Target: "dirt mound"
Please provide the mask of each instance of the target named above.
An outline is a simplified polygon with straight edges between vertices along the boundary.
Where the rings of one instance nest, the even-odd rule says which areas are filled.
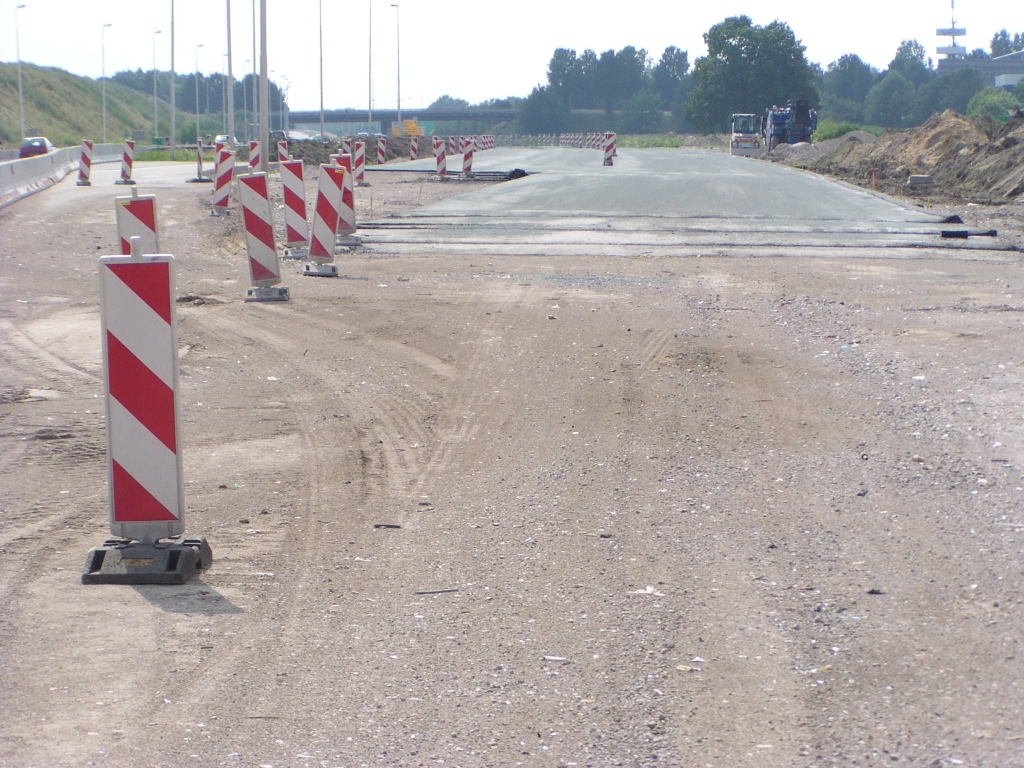
[[[921,126],[903,131],[887,131],[875,140],[866,140],[861,132],[805,149],[799,144],[774,153],[773,159],[863,184],[874,184],[887,191],[902,191],[910,174],[931,175],[934,181],[934,192],[964,199],[992,201],[1013,199],[1024,193],[1024,116],[1019,111],[1005,124],[987,117],[966,118],[950,109],[934,116]]]

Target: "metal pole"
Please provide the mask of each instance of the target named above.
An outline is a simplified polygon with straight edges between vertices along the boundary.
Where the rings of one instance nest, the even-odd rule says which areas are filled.
[[[223,62],[224,70],[222,76],[222,111],[223,117],[222,122],[225,134],[228,134],[227,121],[227,54],[223,54]]]
[[[174,0],[171,0],[171,23],[170,42],[171,46],[170,57],[170,94],[171,134],[170,138],[171,146],[171,159],[176,160],[176,92],[174,30]]]
[[[243,93],[243,107],[244,131],[243,142],[248,143],[250,134],[249,132],[248,113],[248,99],[243,77],[242,89]],[[251,62],[251,60],[245,60],[244,65],[244,71],[248,71],[248,66]]]
[[[15,11],[16,51],[18,66],[18,74],[19,96],[21,127],[21,138],[24,142],[25,134],[25,118],[23,94],[23,90],[22,69],[20,55],[20,42],[18,18],[18,10],[26,7],[25,3],[16,6]]]
[[[107,144],[107,122],[106,99],[105,57],[105,29],[112,26],[111,22],[101,26],[101,67],[102,95],[103,127],[103,143]]]
[[[260,170],[266,174],[269,170],[269,158],[270,154],[269,137],[269,86],[267,48],[267,0],[260,0],[260,132],[259,136],[261,152],[260,157]]]
[[[156,35],[160,34],[162,30],[156,30],[153,34],[153,85],[154,107],[154,131],[153,135],[154,139],[159,136],[158,119],[157,77],[156,60]]]
[[[203,47],[203,44],[197,44],[195,51],[195,75],[194,77],[196,106],[195,104],[196,124],[197,152],[201,152],[201,137],[199,121],[200,120],[199,103],[199,79],[198,52],[199,48]]]
[[[231,11],[230,0],[226,0],[227,24],[227,57],[228,61],[227,72],[227,105],[228,119],[227,126],[228,142],[230,151],[235,151],[235,140],[233,86],[234,86],[232,57],[231,36]]]
[[[397,109],[398,131],[398,136],[404,136],[404,126],[401,115],[401,101],[400,78],[400,14],[399,5],[393,3],[392,6],[396,8],[396,49],[397,71]]]
[[[367,133],[372,132],[372,107],[373,101],[372,82],[372,0],[370,0],[369,5],[368,36],[369,36],[368,47],[368,120]]]
[[[320,141],[324,142],[324,107],[323,84],[323,54],[322,9],[322,0],[319,0],[319,51],[320,55],[319,60],[320,74]]]
[[[253,128],[253,132],[252,139],[259,140],[258,122],[259,124],[257,91],[259,80],[257,73],[258,62],[257,53],[257,25],[256,0],[252,0],[252,63],[253,67],[252,72],[253,76],[252,81]]]

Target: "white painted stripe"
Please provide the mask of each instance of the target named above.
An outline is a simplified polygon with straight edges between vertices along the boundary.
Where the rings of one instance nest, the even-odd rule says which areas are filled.
[[[174,336],[172,327],[105,265],[102,267],[105,302],[105,328],[132,352],[148,368],[170,388],[174,387],[174,367],[177,363],[177,351],[174,347]]]
[[[160,253],[157,232],[150,229],[131,213],[127,206],[122,205],[118,202],[115,206],[118,233],[120,238],[129,242],[132,236],[139,236],[142,240],[140,254],[151,254]],[[153,204],[155,209],[155,200]]]
[[[246,184],[240,182],[239,189],[242,207],[251,211],[260,219],[270,224],[273,233],[273,226],[270,202]],[[280,275],[280,270],[278,265],[276,249],[270,248],[257,238],[250,234],[247,228],[246,234],[247,253],[276,275]]]
[[[178,456],[156,438],[128,411],[115,399],[109,396],[109,441],[113,460],[122,466],[128,473],[173,514],[180,519],[183,514]]]

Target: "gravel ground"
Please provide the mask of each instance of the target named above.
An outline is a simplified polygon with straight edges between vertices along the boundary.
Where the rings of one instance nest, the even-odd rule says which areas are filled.
[[[302,278],[297,263],[283,264],[294,299],[286,305],[245,305],[239,217],[210,218],[208,191],[178,187],[160,193],[164,246],[179,258],[178,293],[199,297],[179,305],[188,530],[210,537],[214,567],[184,587],[82,587],[78,578],[88,549],[105,538],[106,504],[95,259],[115,244],[110,199],[80,194],[67,182],[0,212],[0,481],[1,766],[733,766],[1024,765],[1024,676],[1021,672],[1024,424],[1020,408],[1024,270],[1017,254],[940,252],[911,259],[852,259],[828,253],[752,258],[481,257],[445,254],[396,256],[366,248],[338,255],[340,280]],[[380,217],[469,188],[383,173],[356,195],[360,218]],[[1020,209],[962,207],[969,226],[1010,226]]]

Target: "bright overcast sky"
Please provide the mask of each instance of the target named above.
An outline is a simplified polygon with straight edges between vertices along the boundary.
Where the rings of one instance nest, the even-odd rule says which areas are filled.
[[[524,96],[545,79],[547,63],[555,47],[600,51],[632,45],[647,50],[655,62],[668,44],[689,51],[691,62],[706,52],[701,34],[728,16],[746,14],[761,26],[777,19],[788,23],[806,47],[808,59],[825,65],[846,53],[856,53],[875,67],[884,68],[903,39],[918,39],[936,59],[935,46],[949,43],[936,37],[936,28],[950,26],[950,0],[792,0],[780,3],[723,0],[713,3],[660,0],[623,4],[526,0],[459,2],[404,0],[400,5],[402,106],[422,108],[444,93],[473,102],[513,95]],[[18,16],[22,60],[96,78],[101,74],[101,28],[106,22],[106,72],[152,67],[156,40],[156,67],[170,69],[170,0],[0,0],[0,61],[15,62],[15,6],[25,3]],[[366,107],[367,101],[371,9],[373,100],[377,109],[396,106],[396,10],[388,0],[323,0],[324,107]],[[275,82],[291,81],[289,100],[294,110],[319,109],[318,0],[268,0],[268,58]],[[176,71],[194,72],[198,44],[199,69],[205,73],[225,71],[227,0],[175,0]],[[956,20],[969,34],[959,42],[970,48],[987,48],[994,31],[1024,32],[1024,4],[1019,0],[957,0]],[[233,71],[239,77],[253,57],[253,0],[231,0]]]

